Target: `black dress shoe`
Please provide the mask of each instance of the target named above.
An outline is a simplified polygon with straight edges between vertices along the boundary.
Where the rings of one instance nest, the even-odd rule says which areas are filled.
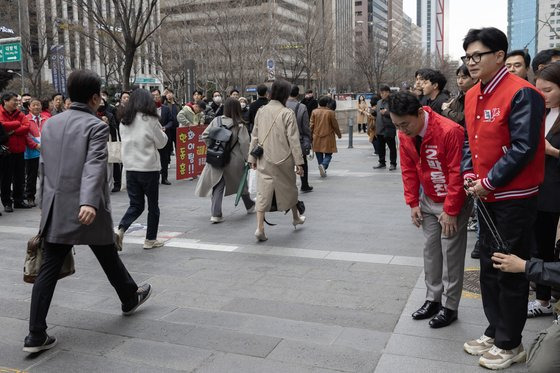
[[[426,301],[422,307],[421,307],[416,311],[412,314],[412,318],[416,320],[420,320],[429,318],[437,314],[440,309],[440,302]]]
[[[7,205],[4,207],[4,211],[9,213],[14,212],[14,210],[12,206],[11,205]]]
[[[457,320],[458,312],[447,308],[446,307],[442,307],[438,314],[431,320],[430,320],[429,324],[431,328],[441,328],[450,325],[453,321]]]
[[[120,192],[121,188],[120,186],[117,187],[116,185],[111,191],[111,193]]]
[[[23,202],[18,202],[14,203],[14,208],[19,209],[28,209],[33,207],[26,202],[27,201],[21,201]]]
[[[56,338],[47,335],[42,339],[38,340],[34,340],[29,336],[25,337],[23,351],[30,353],[37,353],[44,350],[47,350],[55,346],[57,342]]]
[[[166,179],[167,180],[162,180],[162,182],[160,182],[164,185],[171,185],[171,183]]]
[[[389,170],[392,171],[396,170],[396,165],[390,165]]]
[[[307,186],[309,187],[301,187],[301,192],[306,193],[310,192],[314,189],[313,188],[312,186]]]
[[[377,166],[373,166],[373,169],[385,169],[386,167],[386,165],[384,164],[378,164]]]

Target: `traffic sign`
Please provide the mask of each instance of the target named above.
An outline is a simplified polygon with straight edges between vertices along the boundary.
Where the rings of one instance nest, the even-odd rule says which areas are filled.
[[[0,45],[0,63],[17,62],[21,61],[21,43],[12,43]]]

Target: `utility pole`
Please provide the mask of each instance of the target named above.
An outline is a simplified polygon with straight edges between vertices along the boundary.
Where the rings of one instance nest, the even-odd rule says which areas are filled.
[[[23,34],[22,30],[21,13],[22,9],[21,8],[21,0],[18,0],[18,23],[19,27],[21,55],[20,59],[21,79],[21,94],[22,96],[25,92],[24,75],[23,48]]]

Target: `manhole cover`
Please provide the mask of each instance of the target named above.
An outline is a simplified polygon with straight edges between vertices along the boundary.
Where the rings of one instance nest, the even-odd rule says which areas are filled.
[[[480,287],[480,283],[479,279],[480,275],[480,269],[466,269],[464,273],[463,290],[468,293],[480,296],[481,292]]]

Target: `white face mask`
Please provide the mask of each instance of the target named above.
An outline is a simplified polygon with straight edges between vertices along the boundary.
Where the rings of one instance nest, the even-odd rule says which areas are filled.
[[[243,102],[241,103],[240,104],[242,109],[246,108],[247,104]]]
[[[213,102],[219,105],[220,104],[222,103],[222,97],[220,96],[217,96],[213,97]]]

